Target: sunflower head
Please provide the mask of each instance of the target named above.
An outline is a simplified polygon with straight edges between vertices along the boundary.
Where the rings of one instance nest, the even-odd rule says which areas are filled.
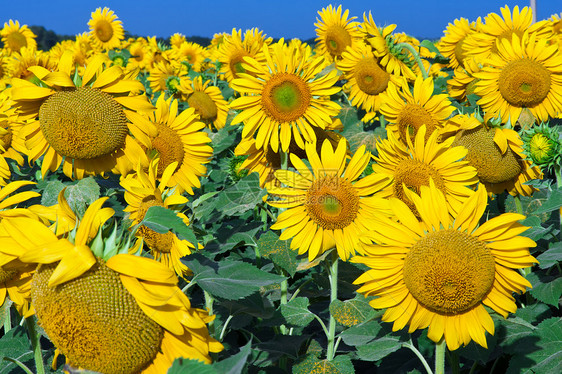
[[[249,171],[245,168],[241,168],[242,165],[247,158],[247,156],[239,155],[233,155],[230,159],[228,165],[228,169],[229,175],[233,182],[237,182],[244,177],[248,175]]]
[[[102,10],[101,6],[91,13],[91,18],[88,22],[90,38],[93,46],[99,50],[109,50],[120,47],[122,39],[124,41],[124,31],[122,23],[114,13],[114,12],[105,6]]]
[[[0,32],[1,40],[3,44],[5,49],[10,52],[18,52],[23,47],[34,49],[37,47],[36,40],[35,42],[36,35],[29,29],[27,25],[20,26],[19,21],[14,21],[10,19],[9,22],[4,23],[4,28]]]
[[[560,130],[558,126],[550,127],[548,123],[542,123],[538,126],[535,126],[522,132],[521,137],[523,144],[523,149],[526,155],[532,160],[534,164],[546,169],[551,169],[558,165],[559,167],[561,160],[562,146],[560,140]]]

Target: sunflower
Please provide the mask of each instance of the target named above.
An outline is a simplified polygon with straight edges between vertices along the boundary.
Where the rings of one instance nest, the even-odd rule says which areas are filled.
[[[189,106],[195,109],[195,113],[199,115],[201,121],[205,123],[210,128],[222,129],[225,126],[229,109],[228,105],[219,88],[215,86],[210,86],[211,80],[208,80],[203,83],[203,79],[200,75],[191,80],[183,81],[181,85],[180,90],[185,97],[185,100]]]
[[[405,193],[406,189],[419,193],[422,186],[428,186],[430,178],[445,196],[449,209],[454,209],[471,195],[472,191],[470,187],[478,182],[477,171],[463,159],[469,152],[463,147],[450,147],[454,139],[450,137],[446,142],[439,143],[439,132],[434,132],[426,139],[426,126],[424,125],[418,131],[413,141],[410,137],[406,138],[407,145],[398,140],[392,132],[388,132],[388,138],[378,142],[377,147],[378,155],[373,157],[376,163],[372,166],[373,172],[388,175],[393,182],[376,195],[387,198],[394,197],[400,199],[415,213],[415,206]]]
[[[341,57],[337,64],[339,70],[343,72],[350,90],[350,96],[351,104],[368,112],[361,121],[369,122],[376,114],[379,110],[382,102],[380,94],[386,91],[391,80],[398,84],[398,77],[389,73],[381,67],[379,60],[374,54],[371,48],[362,42],[357,42],[355,48],[348,47],[341,55]]]
[[[63,173],[70,178],[82,179],[86,175],[96,175],[110,172],[126,173],[132,168],[128,159],[138,159],[138,155],[129,155],[133,139],[129,134],[130,129],[134,133],[134,123],[130,122],[123,108],[133,110],[149,110],[153,107],[145,96],[138,93],[145,89],[141,82],[133,79],[126,79],[121,68],[117,66],[108,67],[110,61],[105,55],[97,55],[90,60],[83,74],[74,74],[72,52],[68,51],[60,58],[56,72],[52,72],[39,66],[29,67],[40,82],[41,86],[19,79],[13,79],[12,98],[21,112],[19,117],[23,120],[31,119],[21,130],[27,146],[29,160],[36,161],[42,156],[41,173],[44,178],[48,170],[54,172],[62,164]]]
[[[458,212],[449,210],[444,194],[432,183],[421,188],[421,197],[412,192],[408,192],[421,218],[420,222],[408,207],[399,199],[391,198],[390,202],[395,218],[378,217],[371,223],[371,230],[360,238],[366,255],[352,258],[352,262],[364,264],[370,268],[353,283],[363,285],[357,291],[367,296],[379,296],[369,303],[375,309],[387,308],[382,318],[384,322],[394,322],[393,331],[400,330],[409,324],[409,333],[428,327],[428,337],[436,343],[444,339],[449,349],[454,350],[472,340],[487,349],[485,332],[494,334],[494,324],[484,305],[489,307],[506,318],[509,312],[515,312],[517,308],[512,293],[524,291],[532,285],[514,269],[529,267],[538,261],[529,254],[528,248],[536,245],[532,239],[518,235],[528,228],[517,222],[526,216],[513,213],[506,213],[491,219],[477,226],[487,207],[487,194],[483,186],[474,192],[462,205]]]
[[[486,16],[483,23],[477,27],[477,32],[470,33],[463,42],[463,50],[467,56],[473,56],[477,61],[482,62],[498,52],[499,45],[503,44],[503,40],[511,41],[514,34],[521,40],[524,33],[535,34],[537,39],[549,39],[553,36],[552,24],[545,20],[533,23],[532,9],[528,7],[524,7],[520,11],[517,5],[513,8],[513,13],[511,13],[507,5],[501,9],[501,16],[496,13],[491,13]]]
[[[31,80],[35,78],[34,74],[28,69],[33,66],[40,66],[49,70],[52,70],[56,68],[56,61],[52,60],[49,53],[37,50],[33,48],[22,47],[18,52],[12,52],[10,60],[7,61],[8,67],[7,72],[11,78],[16,78],[28,80]]]
[[[163,92],[167,92],[176,98],[181,98],[181,93],[180,86],[188,81],[188,70],[186,66],[177,61],[173,60],[172,61],[164,60],[159,62],[155,62],[149,70],[149,75],[148,77],[149,85],[153,93]]]
[[[4,27],[0,32],[1,40],[5,49],[9,52],[19,52],[22,47],[27,47],[31,49],[37,49],[37,44],[35,40],[36,36],[25,24],[21,26],[18,20],[14,21],[10,19],[9,21],[4,23]]]
[[[106,7],[102,8],[100,7],[96,9],[96,11],[91,13],[91,18],[88,22],[90,38],[93,46],[98,50],[111,50],[120,48],[122,40],[124,39],[124,31],[122,23],[114,13],[113,11]]]
[[[122,177],[120,183],[125,190],[124,197],[128,205],[123,211],[129,213],[128,218],[132,220],[131,228],[139,224],[143,219],[149,207],[158,206],[169,208],[186,204],[188,200],[178,190],[165,187],[175,168],[175,163],[168,165],[157,186],[156,182],[159,159],[153,159],[146,174],[142,167],[138,167],[135,174],[130,174],[126,177]],[[153,257],[175,271],[178,276],[186,276],[190,270],[180,261],[181,257],[191,254],[191,250],[196,248],[186,240],[181,240],[174,234],[170,232],[164,234],[158,233],[144,226],[139,226],[134,234],[147,245]],[[182,219],[185,224],[189,226],[189,220],[185,214],[179,212],[175,214]]]
[[[209,353],[222,350],[222,345],[209,336],[206,324],[213,319],[206,311],[192,308],[189,300],[176,285],[178,281],[172,270],[152,259],[127,254],[128,246],[119,244],[117,249],[113,240],[108,240],[109,244],[98,234],[94,240],[88,240],[88,233],[92,231],[94,215],[107,198],[102,198],[91,204],[72,236],[61,239],[39,221],[26,217],[6,218],[0,224],[0,242],[2,247],[9,246],[23,263],[39,264],[31,282],[31,301],[39,322],[51,341],[66,358],[70,366],[100,372],[141,373],[161,373],[166,371],[175,359],[182,357],[210,363]],[[30,229],[35,235],[29,236]]]
[[[207,50],[197,43],[187,41],[182,43],[177,47],[173,45],[170,51],[171,56],[179,62],[186,62],[191,65],[191,70],[197,72],[201,72],[204,60],[209,56]]]
[[[459,66],[454,69],[454,75],[447,82],[447,91],[449,96],[461,103],[465,103],[469,106],[468,99],[468,95],[474,94],[475,85],[478,80],[473,75],[481,70],[481,65],[475,61],[473,57],[469,57],[464,60],[463,66]]]
[[[324,56],[331,61],[339,59],[347,47],[355,48],[356,43],[360,41],[361,37],[361,33],[358,29],[358,22],[352,22],[357,17],[348,17],[349,10],[345,10],[342,14],[342,8],[340,4],[337,8],[330,5],[318,12],[320,19],[317,18],[316,29],[315,31],[317,36],[315,40],[316,44],[316,53]]]
[[[200,187],[199,177],[203,176],[206,172],[206,163],[210,162],[213,152],[209,144],[211,141],[207,133],[203,131],[205,124],[199,120],[194,108],[188,108],[178,113],[178,101],[172,98],[164,99],[164,95],[160,95],[156,103],[156,109],[143,115],[135,113],[130,113],[135,119],[144,125],[135,136],[146,150],[146,154],[139,156],[145,168],[149,166],[149,159],[159,158],[157,178],[161,177],[168,166],[173,163],[178,163],[165,188],[177,186],[193,195],[193,187]]]
[[[455,108],[448,98],[447,94],[433,94],[434,90],[434,82],[432,77],[424,79],[420,76],[415,79],[413,91],[411,91],[407,82],[403,78],[400,85],[390,82],[386,92],[382,94],[382,103],[380,111],[388,122],[387,130],[393,132],[397,138],[404,142],[408,135],[415,135],[422,125],[427,125],[426,137],[429,137],[435,130],[439,130],[443,125],[446,119],[454,112]]]
[[[442,55],[450,60],[449,61],[448,66],[453,69],[457,69],[459,67],[464,67],[464,61],[466,57],[466,53],[463,47],[465,39],[471,32],[475,32],[477,30],[476,23],[471,23],[466,19],[461,17],[460,19],[455,19],[453,23],[449,23],[444,33],[445,34],[440,40],[438,44],[438,48]]]
[[[183,42],[186,42],[186,36],[180,33],[175,33],[171,36],[170,37],[170,45],[173,46],[177,47],[179,48]]]
[[[513,126],[519,118],[523,108],[527,108],[539,122],[546,121],[559,115],[562,110],[562,56],[559,52],[557,45],[548,45],[545,39],[537,39],[536,34],[526,34],[520,39],[515,33],[511,40],[504,40],[497,44],[498,53],[487,59],[481,70],[473,75],[479,80],[476,84],[475,93],[482,98],[477,103],[488,113],[493,116],[500,115],[502,123],[510,122]]]
[[[127,47],[127,49],[131,55],[128,61],[127,70],[132,70],[137,68],[144,72],[148,71],[152,67],[154,62],[153,49],[151,45],[147,42],[145,38],[139,37]]]
[[[261,187],[267,187],[268,185],[277,181],[274,176],[274,172],[282,167],[281,156],[278,152],[274,152],[270,145],[266,150],[255,147],[255,139],[251,138],[244,138],[237,146],[234,151],[235,157],[246,157],[238,166],[235,171],[247,170],[247,173],[258,172]],[[316,141],[317,153],[320,153],[323,142],[327,138],[332,144],[333,148],[337,147],[339,140],[343,137],[338,133],[332,130],[336,129],[338,124],[341,125],[341,121],[337,120],[331,127],[324,130],[317,128],[312,128],[315,133]],[[299,147],[294,140],[292,140],[287,154],[294,154],[300,159],[306,158],[306,154],[305,150]],[[288,162],[288,166],[295,167],[291,162],[289,157]]]
[[[409,55],[409,52],[405,51],[400,47],[396,46],[398,42],[393,32],[396,27],[395,23],[380,29],[375,23],[370,12],[368,17],[364,13],[364,22],[360,25],[362,34],[366,40],[372,47],[375,55],[380,58],[380,63],[386,70],[389,73],[402,76],[409,80],[413,80],[417,77],[412,70],[414,62]]]
[[[5,305],[7,298],[14,304],[17,311],[21,316],[25,317],[30,313],[34,312],[30,308],[30,285],[34,268],[32,265],[24,264],[17,259],[13,260],[13,256],[6,255],[0,252],[0,305]]]
[[[291,249],[298,249],[299,254],[308,253],[309,262],[326,251],[335,247],[340,258],[345,261],[356,252],[356,243],[360,234],[370,226],[372,217],[385,213],[386,205],[385,199],[370,196],[390,183],[389,177],[373,173],[363,178],[359,178],[369,163],[370,155],[362,145],[347,163],[347,141],[341,138],[335,151],[329,140],[323,140],[320,155],[315,144],[307,143],[305,149],[312,171],[293,153],[290,158],[297,171],[279,170],[275,171],[275,177],[288,187],[269,187],[268,191],[272,197],[268,202],[271,206],[288,209],[279,214],[276,222],[270,229],[284,229],[279,239],[284,240],[291,238]]]
[[[312,56],[310,50],[300,53],[295,45],[287,46],[282,38],[279,42],[269,47],[265,45],[263,49],[268,62],[265,66],[254,59],[246,57],[243,66],[256,76],[240,72],[241,78],[235,79],[231,84],[233,89],[245,95],[233,101],[230,107],[241,111],[230,123],[235,124],[244,122],[242,137],[251,137],[256,133],[256,147],[265,149],[269,144],[275,153],[280,149],[287,152],[292,136],[296,141],[299,147],[304,149],[304,141],[315,142],[313,127],[319,127],[323,129],[332,122],[331,117],[337,115],[340,109],[340,105],[324,98],[341,90],[333,85],[338,81],[337,72],[333,70],[324,75],[318,76],[325,66],[325,58]]]
[[[264,64],[266,63],[265,56],[263,53],[263,44],[271,44],[271,38],[266,38],[258,28],[254,28],[245,31],[243,38],[241,30],[233,29],[231,34],[225,35],[222,43],[218,46],[217,59],[221,64],[220,73],[224,75],[225,80],[230,84],[234,78],[239,78],[239,73],[248,73],[244,68],[242,64],[246,56],[251,57],[257,61]]]
[[[526,157],[523,151],[523,143],[517,132],[511,129],[498,127],[487,127],[488,121],[479,121],[470,120],[471,116],[466,119],[458,122],[459,127],[452,146],[463,146],[469,150],[465,160],[477,170],[478,177],[490,193],[499,194],[506,190],[512,195],[530,196],[537,189],[524,183],[534,179],[542,179],[542,174],[539,167],[532,165],[532,161]]]
[[[0,95],[0,158],[8,158],[16,161],[19,166],[23,165],[24,161],[23,155],[27,152],[24,140],[21,136],[21,129],[24,124],[18,120],[18,115],[13,102],[7,93],[9,91],[3,91]],[[0,161],[0,178],[5,175],[9,175],[9,170],[3,161]]]

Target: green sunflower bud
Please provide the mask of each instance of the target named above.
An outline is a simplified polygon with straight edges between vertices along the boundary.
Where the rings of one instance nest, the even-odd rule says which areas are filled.
[[[530,157],[534,164],[545,169],[551,169],[555,166],[560,164],[562,147],[561,147],[559,131],[558,127],[549,128],[548,123],[542,123],[541,125],[533,127],[527,130],[522,131],[521,138],[524,142],[523,147],[525,154]]]

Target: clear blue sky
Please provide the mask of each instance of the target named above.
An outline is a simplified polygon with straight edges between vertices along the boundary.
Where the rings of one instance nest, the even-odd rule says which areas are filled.
[[[258,1],[242,0],[135,0],[113,0],[99,1],[77,0],[1,0],[0,5],[0,27],[11,18],[27,25],[40,25],[59,34],[74,35],[88,30],[87,23],[92,12],[98,7],[107,6],[116,13],[126,30],[137,35],[167,37],[176,32],[189,36],[212,37],[214,33],[229,32],[234,28],[245,30],[256,26],[270,37],[278,37],[307,39],[315,36],[315,25],[318,11],[330,4],[337,5],[342,4],[342,9],[349,9],[349,14],[361,20],[364,12],[372,11],[375,22],[380,25],[397,24],[396,31],[405,32],[416,37],[439,38],[450,22],[457,18],[463,17],[472,21],[491,12],[499,13],[501,7],[507,4],[512,9],[516,4],[521,8],[530,4],[529,0],[435,0],[357,0],[336,2],[313,0],[262,0]],[[562,0],[537,0],[537,21],[562,12]]]

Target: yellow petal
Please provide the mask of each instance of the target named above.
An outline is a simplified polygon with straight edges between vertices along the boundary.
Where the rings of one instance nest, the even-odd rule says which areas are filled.
[[[76,245],[78,246],[73,246],[68,250],[66,252],[57,266],[49,279],[48,286],[53,287],[68,281],[79,277],[92,267],[97,262],[89,247],[85,245]]]

